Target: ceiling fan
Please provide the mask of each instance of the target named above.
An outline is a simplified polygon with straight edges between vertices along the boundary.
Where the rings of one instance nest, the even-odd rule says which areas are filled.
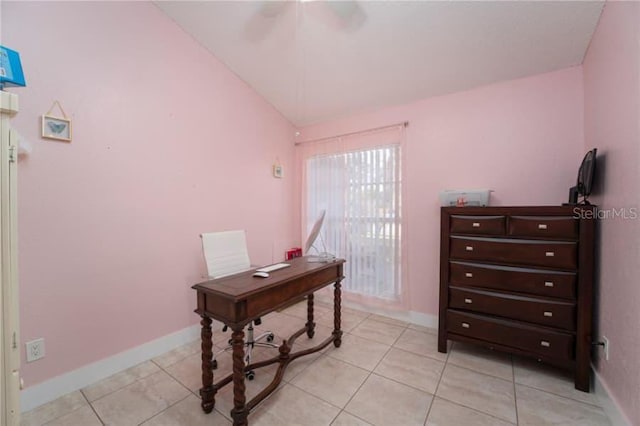
[[[366,19],[366,15],[363,9],[356,0],[326,1],[296,0],[279,1],[265,1],[257,2],[257,9],[245,26],[245,33],[247,38],[252,41],[259,41],[265,38],[286,15],[293,14],[297,24],[300,15],[309,16],[320,21],[326,25],[339,31],[350,32],[355,31],[362,26]]]

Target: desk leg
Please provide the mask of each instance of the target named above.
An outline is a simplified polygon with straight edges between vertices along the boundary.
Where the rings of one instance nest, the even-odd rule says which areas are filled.
[[[213,386],[213,369],[212,360],[213,356],[212,347],[212,328],[211,330],[212,319],[202,315],[201,324],[201,348],[202,352],[201,356],[202,362],[202,382],[203,386],[200,390],[200,395],[202,399],[201,406],[205,413],[209,413],[213,410],[215,403],[215,397],[216,391]]]
[[[308,322],[306,323],[307,335],[309,338],[313,338],[315,331],[314,332],[315,327],[315,323],[313,322],[314,306],[314,293],[307,295],[307,305]]]
[[[333,343],[336,348],[340,347],[341,345],[342,330],[341,329],[341,280],[337,280],[334,285],[334,329],[333,334],[335,338]]]
[[[242,327],[233,329],[232,338],[233,379],[234,407],[231,411],[234,426],[244,426],[248,425],[247,418],[249,414],[246,405],[245,385],[244,362],[244,331]]]

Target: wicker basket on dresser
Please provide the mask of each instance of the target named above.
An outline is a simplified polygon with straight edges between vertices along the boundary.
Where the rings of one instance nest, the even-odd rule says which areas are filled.
[[[441,212],[441,252],[439,332],[438,351],[447,352],[447,340],[475,343],[494,349],[535,358],[541,361],[572,370],[575,376],[575,388],[589,392],[592,321],[595,215],[595,206],[531,206],[527,207],[442,207]]]

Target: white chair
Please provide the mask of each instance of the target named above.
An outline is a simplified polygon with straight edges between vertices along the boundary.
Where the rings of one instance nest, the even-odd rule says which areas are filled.
[[[208,272],[209,278],[219,278],[250,270],[251,268],[246,242],[246,235],[244,230],[205,233],[201,234],[203,250]],[[256,319],[248,325],[245,341],[245,364],[249,365],[251,361],[252,351],[255,346],[274,348],[279,347],[273,343],[274,335],[271,331],[264,332],[254,339],[254,330],[253,325],[260,325],[262,320]],[[230,338],[229,345],[213,355],[213,369],[217,369],[217,358],[219,354],[232,349]],[[252,381],[256,374],[252,370],[245,373],[247,378]],[[227,331],[228,326],[224,325],[223,331]],[[260,342],[263,338],[267,342]]]

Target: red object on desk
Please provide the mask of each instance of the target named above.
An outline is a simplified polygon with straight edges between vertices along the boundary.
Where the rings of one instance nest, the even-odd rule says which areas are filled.
[[[291,249],[286,251],[285,254],[285,258],[286,260],[290,260],[297,257],[302,257],[302,249],[300,248],[293,248]]]

